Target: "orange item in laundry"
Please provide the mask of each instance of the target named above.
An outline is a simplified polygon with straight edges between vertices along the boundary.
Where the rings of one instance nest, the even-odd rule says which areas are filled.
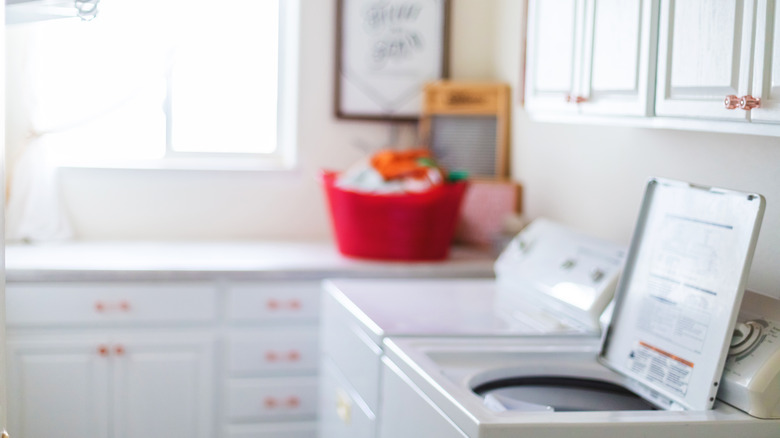
[[[434,161],[428,149],[411,149],[402,151],[386,150],[380,151],[373,155],[371,159],[371,164],[380,174],[386,180],[398,179],[407,177],[414,178],[425,178]]]

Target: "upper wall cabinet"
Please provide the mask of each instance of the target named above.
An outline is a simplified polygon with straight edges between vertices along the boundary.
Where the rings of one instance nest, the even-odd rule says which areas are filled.
[[[774,0],[663,0],[661,4],[658,57],[658,77],[655,115],[716,120],[780,122],[780,41],[774,27],[779,14]]]
[[[657,2],[650,0],[570,0],[560,1],[530,0],[528,16],[528,64],[526,82],[526,108],[536,114],[573,114],[645,116],[651,114],[655,67],[654,62],[657,21]]]

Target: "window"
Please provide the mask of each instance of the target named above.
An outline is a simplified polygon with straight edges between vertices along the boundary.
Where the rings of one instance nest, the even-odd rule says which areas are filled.
[[[49,151],[62,164],[131,165],[173,167],[221,167],[221,163],[231,163],[226,167],[279,167],[290,164],[293,149],[291,105],[294,100],[294,60],[279,55],[294,53],[294,2],[287,0],[156,0],[152,3],[129,0],[103,0],[97,18],[91,21],[63,20],[34,24],[29,52],[31,103],[28,109],[34,131],[45,138]]]

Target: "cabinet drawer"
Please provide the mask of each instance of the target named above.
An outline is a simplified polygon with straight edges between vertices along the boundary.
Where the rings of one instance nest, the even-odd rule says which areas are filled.
[[[211,284],[197,283],[178,284],[147,283],[91,283],[87,284],[8,284],[6,294],[7,326],[58,325],[104,325],[128,323],[164,323],[203,322],[216,320],[216,289]]]
[[[234,425],[229,427],[227,431],[227,438],[317,438],[317,430],[316,423],[312,422],[296,422],[294,423],[276,423],[257,425]]]
[[[232,380],[228,382],[226,410],[227,417],[231,421],[254,421],[314,418],[316,414],[317,398],[317,377],[294,378],[250,379]]]
[[[254,375],[272,372],[286,372],[315,371],[317,367],[318,344],[317,329],[313,327],[233,331],[228,335],[227,369],[231,376],[241,376]]]
[[[279,320],[316,320],[318,315],[320,287],[320,282],[264,282],[260,283],[242,283],[231,285],[228,292],[227,307],[228,319],[236,321]]]

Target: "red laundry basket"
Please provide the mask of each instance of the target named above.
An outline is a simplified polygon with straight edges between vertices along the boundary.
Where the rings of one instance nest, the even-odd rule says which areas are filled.
[[[339,251],[344,255],[372,259],[417,261],[446,259],[458,222],[460,206],[468,184],[464,181],[445,184],[422,193],[380,195],[361,193],[339,188],[334,185],[337,176],[336,172],[324,171],[323,182],[329,204],[332,222]]]

